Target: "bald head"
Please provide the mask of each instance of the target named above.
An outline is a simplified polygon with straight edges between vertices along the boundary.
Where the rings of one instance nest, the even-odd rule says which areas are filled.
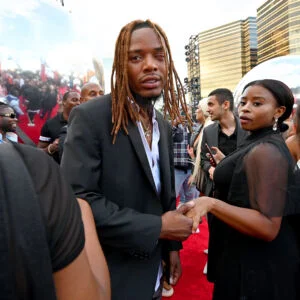
[[[81,92],[81,101],[82,103],[99,96],[104,95],[104,90],[99,84],[95,83],[87,83],[82,87]]]

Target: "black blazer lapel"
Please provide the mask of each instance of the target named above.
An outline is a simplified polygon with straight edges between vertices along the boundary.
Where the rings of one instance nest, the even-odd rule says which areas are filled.
[[[149,164],[145,149],[139,132],[138,127],[131,122],[130,121],[127,128],[129,134],[129,138],[138,157],[141,163],[142,167],[145,172],[146,176],[148,179],[152,187],[155,191],[157,193],[156,187],[155,184]]]

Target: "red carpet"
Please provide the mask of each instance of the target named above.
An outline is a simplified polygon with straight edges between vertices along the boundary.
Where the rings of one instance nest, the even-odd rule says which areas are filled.
[[[26,108],[23,104],[21,99],[20,102],[20,106],[24,113],[24,115],[20,116],[19,115],[18,123],[19,127],[28,135],[28,137],[32,139],[35,144],[37,144],[39,139],[41,129],[46,120],[41,119],[38,113],[35,115],[34,120],[35,126],[28,126],[29,120],[26,112]],[[59,107],[58,103],[52,111],[51,116],[51,118],[55,116],[57,113]]]
[[[199,226],[200,232],[192,235],[183,244],[184,248],[181,252],[181,260],[183,273],[181,278],[177,285],[174,288],[174,296],[167,298],[162,298],[165,300],[169,299],[174,300],[211,300],[212,296],[213,285],[206,280],[206,276],[202,273],[207,260],[207,256],[203,251],[207,249],[208,237],[207,221],[205,219],[202,224]],[[19,117],[19,127],[37,144],[41,128],[45,121],[40,118],[37,113],[34,120],[36,125],[32,127],[27,127],[28,119],[26,112],[26,108],[21,104],[21,106],[25,114]],[[58,108],[58,104],[53,110],[51,116],[52,117],[56,115]]]
[[[212,295],[213,285],[207,281],[206,276],[202,273],[207,260],[207,254],[204,253],[203,250],[207,249],[208,237],[208,229],[206,220],[203,220],[203,223],[199,227],[201,233],[192,234],[183,244],[184,249],[181,251],[182,275],[181,279],[175,287],[174,285],[174,296],[167,298],[162,298],[165,300],[169,299],[174,300],[212,300]]]

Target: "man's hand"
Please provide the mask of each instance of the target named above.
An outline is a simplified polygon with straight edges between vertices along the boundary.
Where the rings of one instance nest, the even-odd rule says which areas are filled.
[[[175,285],[176,285],[178,281],[182,274],[181,262],[180,261],[179,251],[171,251],[170,254],[170,284]]]
[[[52,153],[57,152],[58,151],[59,139],[60,138],[58,138],[54,140],[52,144],[50,144],[50,145],[51,149],[50,147]]]
[[[192,232],[192,225],[193,223],[191,219],[185,216],[189,210],[193,208],[194,203],[188,202],[180,207],[179,209],[172,211],[165,212],[162,216],[162,226],[160,236],[161,239],[167,239],[172,240],[183,241],[187,239]]]
[[[214,170],[215,172],[215,167],[210,167],[209,171],[208,169],[209,174],[209,178],[212,180],[213,180]]]
[[[188,203],[193,202],[194,206],[193,208],[189,210],[185,215],[193,220],[193,227],[192,232],[195,233],[201,221],[202,216],[206,215],[213,207],[215,204],[217,200],[213,198],[204,196],[194,199]]]

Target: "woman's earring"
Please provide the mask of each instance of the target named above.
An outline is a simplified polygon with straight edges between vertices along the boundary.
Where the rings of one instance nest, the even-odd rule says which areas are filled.
[[[273,125],[273,131],[277,131],[278,125],[278,118],[275,118],[275,121]]]

